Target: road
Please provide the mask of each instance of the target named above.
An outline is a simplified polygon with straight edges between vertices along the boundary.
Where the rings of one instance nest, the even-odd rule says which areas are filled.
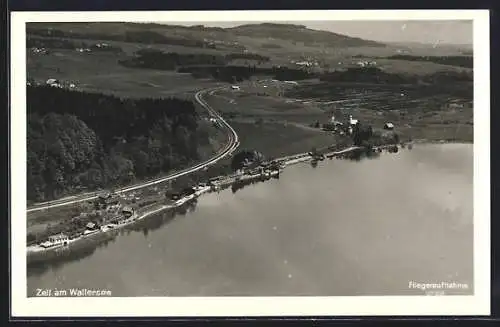
[[[219,113],[209,106],[203,98],[203,95],[207,92],[223,89],[225,87],[217,87],[219,88],[201,90],[195,94],[195,100],[204,108],[208,111],[211,116],[217,119],[228,132],[228,140],[225,146],[218,153],[208,160],[191,167],[163,177],[150,181],[140,183],[116,190],[115,193],[122,193],[140,189],[171,180],[198,171],[214,164],[233,153],[239,147],[239,140],[236,132],[223,118]],[[98,198],[94,191],[91,193],[86,193],[76,196],[71,196],[56,200],[36,204],[26,210],[28,212],[34,212],[51,208],[60,207],[82,202],[89,201]]]

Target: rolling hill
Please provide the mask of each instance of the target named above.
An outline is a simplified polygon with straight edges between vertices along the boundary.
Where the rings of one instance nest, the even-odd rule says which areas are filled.
[[[307,28],[304,25],[265,23],[259,24],[249,24],[227,29],[230,33],[241,36],[278,39],[297,43],[300,42],[306,45],[322,45],[330,47],[385,47],[385,44],[373,41],[348,36],[327,31],[315,30]]]
[[[192,26],[167,25],[152,23],[129,23],[100,22],[96,23],[30,23],[27,28],[27,33],[41,36],[64,37],[109,40],[167,44],[190,40],[193,47],[232,47],[245,42],[238,42],[238,37],[253,38],[266,43],[271,39],[289,42],[295,45],[335,47],[385,47],[386,45],[382,43],[347,36],[331,32],[308,29],[302,25],[265,23],[245,25],[232,28],[205,27],[201,25]],[[240,48],[245,44],[240,44]]]

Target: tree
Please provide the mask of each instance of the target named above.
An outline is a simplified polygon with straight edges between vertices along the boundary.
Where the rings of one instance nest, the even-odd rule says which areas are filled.
[[[28,122],[27,131],[27,164],[28,200],[50,199],[59,194],[67,193],[80,186],[91,190],[97,187],[110,186],[131,180],[136,174],[145,177],[161,170],[166,171],[198,158],[198,150],[200,146],[210,146],[209,138],[211,130],[199,128],[198,118],[193,102],[179,99],[123,99],[113,96],[95,93],[79,92],[43,86],[27,86],[27,97]]]
[[[357,123],[354,127],[352,137],[353,137],[353,141],[356,146],[362,146],[364,142],[368,142],[372,137],[373,133],[372,127],[370,126],[365,126],[360,123]]]

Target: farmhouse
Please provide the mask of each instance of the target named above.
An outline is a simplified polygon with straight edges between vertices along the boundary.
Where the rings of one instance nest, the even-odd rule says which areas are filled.
[[[134,213],[134,209],[130,207],[126,206],[122,209],[122,213],[125,218],[130,218]]]
[[[54,87],[60,87],[60,83],[59,80],[52,78],[51,78],[46,81],[46,85]]]
[[[384,129],[387,130],[393,130],[394,128],[394,124],[390,122],[386,122],[384,125]]]
[[[98,227],[94,222],[90,222],[86,224],[86,228],[89,230],[94,230],[98,228]]]
[[[353,117],[351,114],[349,117],[349,125],[354,126],[352,125],[356,125],[358,124],[358,120],[357,119],[353,119]]]

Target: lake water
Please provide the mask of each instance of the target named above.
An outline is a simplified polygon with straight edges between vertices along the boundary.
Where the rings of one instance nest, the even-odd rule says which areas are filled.
[[[181,214],[165,213],[150,218],[96,249],[76,254],[69,260],[28,270],[28,295],[32,297],[37,288],[79,288],[108,289],[116,296],[207,296],[230,295],[246,296],[351,295],[424,295],[421,290],[409,288],[409,282],[426,283],[456,282],[469,285],[469,289],[447,290],[448,294],[472,294],[473,288],[473,149],[471,144],[435,145],[417,145],[411,150],[401,150],[396,154],[382,154],[378,159],[367,159],[357,162],[342,160],[326,160],[314,168],[306,163],[286,168],[280,179],[248,186],[233,193],[231,189],[205,195]]]

